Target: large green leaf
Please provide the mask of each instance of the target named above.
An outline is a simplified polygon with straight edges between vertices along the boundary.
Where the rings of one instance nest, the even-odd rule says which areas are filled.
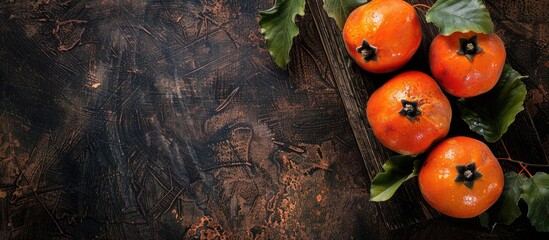
[[[528,210],[527,215],[530,220],[532,224],[538,231],[549,232],[549,174],[542,172],[537,172],[535,175],[525,181],[521,188],[523,192],[520,198],[524,199],[528,206]]]
[[[498,82],[494,88],[489,92],[473,98],[465,99],[459,99],[458,106],[461,112],[461,118],[468,124],[470,129],[485,137],[483,138],[489,142],[495,142],[499,140],[508,129],[508,128],[514,121],[517,114],[524,109],[523,105],[526,95],[526,87],[522,80],[526,76],[522,76],[508,65],[506,65]]]
[[[528,178],[523,174],[518,174],[514,172],[509,172],[505,174],[504,187],[501,195],[496,203],[486,212],[481,215],[481,224],[486,227],[493,228],[497,223],[501,223],[507,225],[511,224],[517,218],[522,214],[518,205],[522,192],[521,188],[523,184]]]
[[[455,32],[464,32],[473,31],[479,33],[488,33],[492,32],[494,26],[487,9],[482,0],[437,0],[433,6],[427,11],[426,16],[427,22],[431,22],[438,26],[441,34],[444,35],[449,35]]]
[[[420,161],[414,157],[402,155],[398,155],[389,158],[389,160],[382,166],[385,171],[377,174],[371,182],[370,201],[385,201],[390,199],[403,182],[418,175],[420,167]]]
[[[323,0],[324,4],[324,8],[328,15],[335,20],[340,29],[342,29],[349,14],[356,8],[366,3],[368,0]]]
[[[282,68],[286,68],[286,64],[290,61],[290,51],[293,44],[293,38],[298,35],[299,30],[295,22],[296,15],[304,16],[305,4],[305,0],[276,0],[274,6],[267,10],[260,12],[261,19],[260,22],[261,32],[266,40],[267,48],[276,64]]]

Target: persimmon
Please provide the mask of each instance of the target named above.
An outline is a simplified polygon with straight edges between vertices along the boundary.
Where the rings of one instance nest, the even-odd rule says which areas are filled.
[[[352,11],[346,20],[343,30],[343,37],[347,51],[353,60],[362,68],[367,71],[375,73],[385,73],[394,71],[400,68],[410,60],[417,50],[420,44],[422,36],[422,32],[419,18],[414,8],[408,3],[402,0],[372,0],[372,1],[359,7]]]
[[[471,32],[456,32],[448,36],[439,35],[434,38],[429,49],[429,64],[433,76],[445,91],[454,96],[466,98],[480,95],[489,91],[495,86],[500,77],[505,63],[506,53],[503,41],[494,33],[486,34]]]
[[[501,194],[503,189],[504,181],[504,175],[501,167],[498,161],[486,144],[478,140],[467,137],[459,136],[444,140],[435,146],[428,155],[419,173],[418,177],[420,190],[424,198],[430,206],[442,213],[449,216],[457,218],[471,218],[479,215],[495,203]]]
[[[401,154],[408,155],[417,155],[427,150],[432,144],[446,136],[449,130],[452,116],[452,112],[450,104],[447,98],[434,80],[427,74],[417,71],[407,71],[394,77],[380,87],[372,94],[367,103],[366,112],[368,121],[375,136],[383,145],[392,150]]]

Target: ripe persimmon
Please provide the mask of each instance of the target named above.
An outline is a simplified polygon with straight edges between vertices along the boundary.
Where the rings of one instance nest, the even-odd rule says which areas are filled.
[[[420,22],[415,9],[408,3],[402,0],[372,0],[372,1],[359,7],[352,11],[346,20],[343,30],[343,37],[347,51],[353,60],[362,68],[367,71],[375,73],[385,73],[394,71],[400,68],[410,60],[419,47],[422,37],[422,32]]]
[[[486,144],[478,140],[467,137],[460,136],[449,138],[437,144],[429,154],[420,171],[418,176],[420,190],[427,203],[440,212],[446,215],[457,218],[471,218],[479,215],[495,203],[501,194],[504,183],[504,175],[501,167],[498,161]]]
[[[471,32],[456,32],[448,36],[440,35],[435,37],[431,44],[429,52],[429,64],[433,76],[445,91],[454,96],[467,98],[476,96],[489,91],[495,86],[502,72],[504,66],[506,55],[504,44],[500,38],[494,33],[486,34]]]
[[[381,143],[388,148],[401,154],[408,155],[417,155],[427,150],[432,144],[446,136],[449,130],[452,114],[450,103],[435,81],[427,74],[417,71],[409,71],[400,74],[394,77],[380,87],[372,94],[367,103],[366,112],[368,121],[374,134]]]

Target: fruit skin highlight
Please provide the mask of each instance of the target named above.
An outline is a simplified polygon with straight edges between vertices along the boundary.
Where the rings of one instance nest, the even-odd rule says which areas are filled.
[[[429,53],[429,63],[432,74],[435,79],[440,85],[442,89],[453,96],[467,98],[477,96],[487,92],[495,86],[500,77],[505,63],[506,55],[504,44],[500,38],[494,33],[486,34],[471,32],[463,33],[457,32],[447,36],[439,35],[434,38],[430,46]]]
[[[417,155],[424,152],[432,146],[435,142],[444,138],[448,133],[452,117],[452,110],[448,100],[435,81],[427,74],[417,71],[409,71],[400,74],[391,79],[375,91],[368,100],[366,111],[367,118],[373,132],[377,139],[386,147],[398,153],[405,155]]]
[[[386,73],[394,71],[400,68],[410,60],[417,50],[421,42],[422,36],[422,31],[420,21],[415,9],[411,5],[404,1],[400,0],[374,0],[353,10],[346,20],[343,30],[343,37],[347,51],[353,60],[363,69],[369,72],[376,73]]]
[[[449,138],[441,142],[430,152],[419,173],[418,179],[421,192],[428,204],[438,211],[446,215],[457,218],[470,218],[478,216],[485,211],[495,203],[501,195],[504,184],[504,175],[501,167],[498,161],[486,144],[478,140],[467,137],[459,136],[457,137]]]

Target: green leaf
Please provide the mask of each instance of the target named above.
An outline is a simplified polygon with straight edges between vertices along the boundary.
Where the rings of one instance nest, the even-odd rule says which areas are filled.
[[[449,35],[455,32],[464,32],[473,31],[479,33],[492,33],[494,26],[487,9],[482,0],[437,0],[433,6],[426,12],[426,21],[431,22],[438,26],[441,34],[444,35]]]
[[[403,182],[416,176],[419,172],[421,161],[412,156],[399,155],[390,157],[388,161],[382,166],[385,171],[377,174],[371,182],[370,201],[385,201],[390,199]]]
[[[527,215],[530,220],[531,224],[535,227],[537,231],[549,232],[549,174],[542,172],[537,172],[535,175],[525,181],[521,188],[523,192],[521,198],[526,202],[528,206],[528,210]]]
[[[522,76],[508,65],[506,65],[498,82],[494,88],[489,92],[473,98],[463,99],[458,99],[458,107],[461,112],[461,118],[468,124],[470,129],[483,136],[486,141],[491,142],[496,142],[507,132],[508,128],[514,121],[517,114],[524,109],[523,105],[526,95],[526,85],[520,80],[527,76]]]
[[[261,32],[266,40],[267,48],[276,64],[280,67],[285,69],[287,64],[290,60],[290,51],[293,44],[293,38],[298,35],[299,30],[295,22],[296,15],[304,16],[305,4],[305,0],[276,0],[274,6],[267,10],[260,12],[261,19],[259,23],[261,28]]]
[[[506,225],[510,225],[517,218],[522,214],[518,206],[518,202],[522,194],[521,187],[528,178],[523,174],[518,175],[514,172],[509,172],[505,174],[504,186],[502,194],[496,203],[499,208],[499,210],[496,216],[496,222],[501,223]]]
[[[522,192],[521,187],[528,178],[523,174],[518,174],[514,172],[509,172],[505,174],[504,187],[501,195],[496,203],[486,212],[481,215],[481,222],[483,226],[493,229],[493,228],[497,223],[501,223],[506,225],[510,225],[517,218],[522,214],[518,205]]]
[[[323,0],[324,4],[323,6],[328,15],[335,20],[340,29],[342,29],[349,14],[356,8],[366,3],[368,0]]]

